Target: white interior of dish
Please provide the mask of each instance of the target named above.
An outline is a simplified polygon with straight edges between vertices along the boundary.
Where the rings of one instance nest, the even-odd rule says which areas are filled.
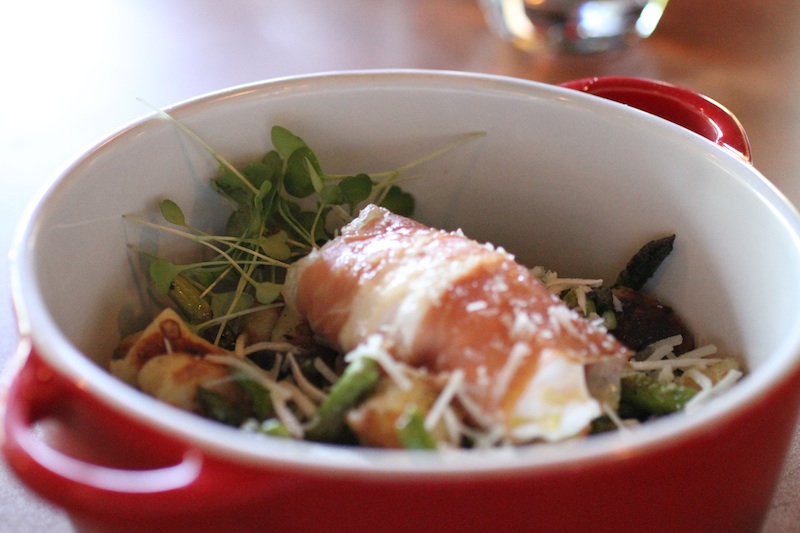
[[[737,409],[797,363],[800,323],[800,228],[795,212],[749,164],[687,131],[620,105],[568,90],[517,80],[441,72],[350,73],[283,80],[235,89],[186,103],[170,110],[226,158],[239,164],[259,157],[270,148],[269,131],[275,123],[286,127],[303,137],[316,151],[325,169],[333,173],[390,170],[476,130],[487,135],[423,166],[414,173],[422,177],[407,185],[418,200],[417,218],[433,226],[461,229],[468,235],[504,247],[529,266],[543,265],[563,275],[614,278],[629,256],[646,240],[673,232],[678,235],[673,253],[647,288],[677,309],[696,333],[727,351],[743,356],[753,374],[725,397],[692,417],[676,417],[630,438],[634,446],[677,432],[691,430],[722,411]],[[170,197],[183,207],[188,219],[197,225],[219,226],[229,213],[208,185],[217,163],[199,146],[172,124],[157,117],[134,124],[104,142],[69,167],[46,192],[21,233],[14,263],[15,297],[21,315],[21,329],[28,330],[43,356],[64,373],[89,377],[90,387],[105,400],[138,417],[208,446],[253,459],[283,457],[307,465],[323,458],[331,464],[362,464],[365,455],[316,445],[314,453],[300,452],[301,445],[231,438],[231,430],[160,405],[123,385],[86,360],[82,352],[102,367],[120,336],[153,316],[142,279],[138,279],[137,258],[127,244],[155,247],[163,237],[123,219],[125,213],[157,219],[157,201]],[[526,460],[565,459],[608,451],[608,440],[556,448]],[[409,458],[397,463],[397,453],[366,455],[387,468],[409,467]],[[469,458],[456,461],[458,468],[469,468]],[[381,457],[393,457],[391,467]]]

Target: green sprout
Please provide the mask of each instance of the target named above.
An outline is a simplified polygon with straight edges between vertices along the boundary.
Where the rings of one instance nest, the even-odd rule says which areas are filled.
[[[212,189],[229,201],[233,207],[223,234],[212,235],[190,225],[181,207],[171,199],[163,199],[158,206],[166,224],[154,223],[131,216],[125,217],[140,224],[193,241],[209,251],[209,259],[189,264],[178,264],[166,258],[154,257],[150,264],[149,275],[157,294],[169,297],[197,332],[210,331],[209,338],[219,345],[235,319],[248,311],[279,302],[287,268],[295,261],[334,237],[336,228],[352,220],[364,204],[375,203],[403,216],[410,216],[414,209],[414,197],[398,185],[406,172],[483,134],[471,134],[394,170],[372,174],[333,175],[325,172],[312,148],[300,137],[280,125],[271,128],[272,148],[259,160],[237,168],[189,129],[166,112],[157,110],[161,116],[171,121],[212,155],[219,164],[218,174],[211,181]]]

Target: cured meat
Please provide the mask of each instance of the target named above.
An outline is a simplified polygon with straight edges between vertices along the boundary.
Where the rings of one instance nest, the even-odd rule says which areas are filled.
[[[339,350],[350,351],[366,342],[370,336],[380,335],[384,348],[398,361],[436,373],[458,370],[464,371],[463,394],[513,441],[559,440],[586,432],[591,421],[602,414],[601,401],[590,393],[586,369],[601,368],[602,381],[614,385],[630,353],[603,329],[572,312],[506,251],[471,240],[458,231],[448,232],[428,227],[375,206],[367,206],[356,219],[341,230],[341,234],[291,267],[284,292],[285,301],[307,319],[313,331]]]

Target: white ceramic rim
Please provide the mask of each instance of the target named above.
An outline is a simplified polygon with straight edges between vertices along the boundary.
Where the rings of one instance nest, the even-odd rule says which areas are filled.
[[[249,435],[168,406],[123,384],[77,350],[56,326],[35,283],[32,252],[37,226],[37,217],[51,196],[68,185],[71,171],[100,147],[134,134],[154,117],[149,115],[127,125],[95,145],[57,174],[30,204],[17,229],[11,253],[11,290],[20,328],[19,356],[27,354],[30,343],[55,371],[78,383],[96,398],[129,417],[183,441],[190,447],[235,463],[249,463],[266,467],[308,470],[317,474],[373,476],[509,475],[530,473],[532,469],[541,471],[610,458],[654,453],[724,423],[775,387],[800,367],[800,316],[772,357],[733,389],[698,412],[687,415],[679,414],[647,424],[647,431],[614,432],[576,441],[513,448],[438,452],[391,451],[343,447]],[[177,115],[211,102],[255,91],[278,92],[306,89],[321,79],[325,84],[386,83],[398,80],[479,88],[494,92],[546,93],[597,112],[611,114],[615,120],[643,121],[669,136],[684,137],[684,142],[698,144],[741,168],[741,174],[756,193],[768,201],[793,237],[796,253],[800,255],[800,216],[788,200],[759,172],[736,155],[683,128],[632,108],[573,90],[527,80],[477,73],[401,69],[333,72],[278,78],[217,91],[172,105],[167,110]],[[30,316],[38,317],[33,328]]]

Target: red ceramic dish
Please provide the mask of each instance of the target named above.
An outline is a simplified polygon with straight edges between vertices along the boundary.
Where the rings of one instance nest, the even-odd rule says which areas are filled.
[[[662,82],[646,79],[616,76],[586,78],[565,82],[563,86],[629,105],[663,118],[697,133],[739,154],[749,162],[751,158],[749,142],[744,128],[735,116],[719,103],[705,96],[685,88]]]
[[[644,531],[758,531],[788,447],[800,401],[800,320],[793,311],[800,292],[794,273],[800,270],[800,220],[794,210],[741,156],[749,154],[745,135],[720,124],[725,140],[718,145],[657,118],[561,88],[483,75],[402,71],[311,76],[237,88],[177,106],[171,111],[215,146],[239,159],[259,152],[264,128],[279,121],[297,131],[304,125],[338,165],[371,162],[394,150],[419,153],[417,143],[485,127],[487,144],[424,168],[434,183],[419,183],[420,217],[433,225],[461,225],[466,233],[507,246],[520,241],[519,227],[530,228],[520,255],[546,257],[550,266],[606,275],[612,258],[668,224],[684,237],[671,260],[671,270],[649,287],[673,301],[696,329],[743,353],[753,371],[742,383],[698,412],[664,419],[625,434],[602,435],[578,441],[505,450],[421,453],[353,449],[246,435],[164,406],[117,381],[100,367],[117,338],[117,318],[131,315],[137,292],[130,276],[121,214],[147,208],[158,195],[184,195],[202,207],[205,197],[190,197],[214,170],[214,163],[163,122],[149,119],[133,125],[79,159],[54,183],[32,209],[19,234],[13,257],[13,291],[21,338],[16,361],[20,365],[6,396],[3,451],[14,472],[33,490],[67,510],[77,525],[88,531]],[[58,270],[50,267],[54,247],[70,245]],[[80,250],[103,258],[97,267],[81,261]],[[506,217],[489,217],[506,209],[514,214],[512,231]],[[751,280],[757,264],[772,274]],[[67,300],[77,283],[84,301]],[[698,115],[719,117],[703,102]],[[85,203],[87,189],[103,200]]]

